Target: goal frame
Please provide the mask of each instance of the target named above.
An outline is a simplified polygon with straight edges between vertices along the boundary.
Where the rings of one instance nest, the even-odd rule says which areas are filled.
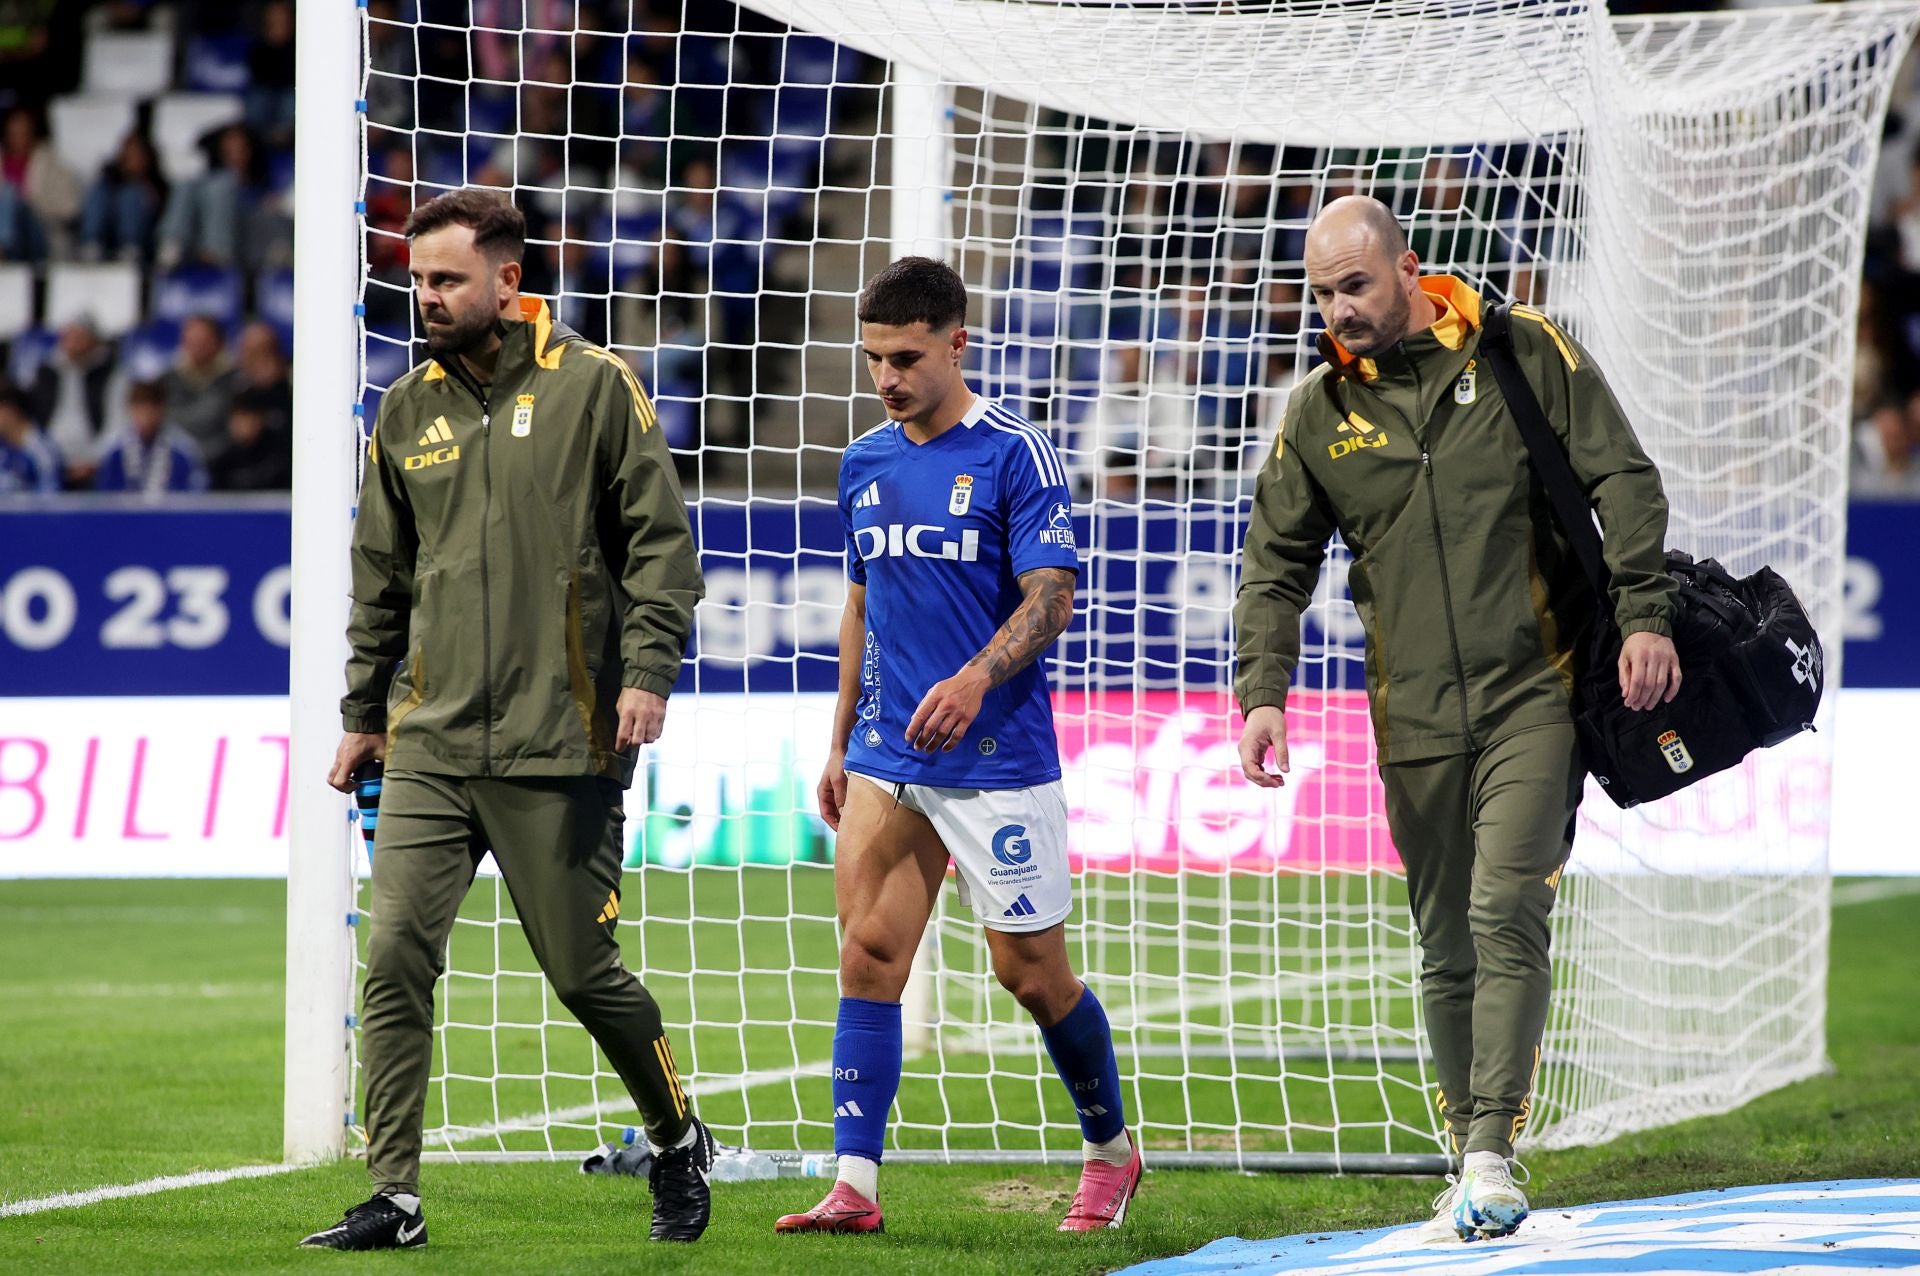
[[[366,144],[366,10],[359,6],[311,4],[300,7],[298,84],[306,101],[295,149],[296,375],[307,390],[296,399],[294,428],[292,719],[288,785],[289,833],[284,1154],[289,1162],[323,1161],[346,1154],[354,1113],[355,837],[349,804],[323,781],[340,730],[337,706],[349,591],[348,548],[357,475],[358,403],[364,347],[359,301],[366,277],[362,254]],[[893,192],[916,191],[918,198],[892,200],[888,230],[891,254],[951,255],[953,212],[943,189],[954,164],[950,93],[936,75],[893,61],[887,86],[893,118],[888,136]],[[1225,1152],[1158,1153],[1157,1164],[1309,1172],[1441,1173],[1451,1162],[1446,1155]],[[1018,1164],[1058,1162],[1062,1153],[1037,1150],[888,1152],[892,1160]],[[905,1002],[908,1049],[928,1041],[929,945],[923,945]],[[429,1159],[550,1161],[558,1153],[442,1152]]]

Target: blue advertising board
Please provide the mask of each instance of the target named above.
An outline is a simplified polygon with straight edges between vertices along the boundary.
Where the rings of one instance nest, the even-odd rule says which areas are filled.
[[[250,502],[243,498],[160,508],[133,503],[55,502],[0,509],[0,696],[286,694],[289,679],[290,521],[284,501]]]
[[[141,505],[47,504],[0,509],[0,696],[285,694],[288,678],[290,521],[285,505],[207,501],[162,508]],[[1075,686],[1150,689],[1219,685],[1231,661],[1230,611],[1244,509],[1228,504],[1100,504],[1074,516],[1085,569],[1077,620],[1055,653],[1055,665]],[[845,568],[837,511],[828,500],[742,503],[712,499],[691,509],[708,588],[680,686],[714,691],[832,691]],[[1856,503],[1851,508],[1844,617],[1846,686],[1920,687],[1920,503]],[[1335,571],[1309,618],[1308,645],[1336,655],[1358,652],[1360,633]],[[1308,684],[1357,685],[1350,661],[1326,660],[1302,664]]]

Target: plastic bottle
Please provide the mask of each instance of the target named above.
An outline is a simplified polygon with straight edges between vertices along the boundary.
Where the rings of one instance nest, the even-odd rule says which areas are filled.
[[[712,1180],[722,1182],[751,1181],[790,1177],[824,1177],[832,1174],[835,1167],[833,1158],[816,1155],[802,1157],[786,1154],[776,1157],[749,1149],[726,1149],[716,1157],[711,1173]]]

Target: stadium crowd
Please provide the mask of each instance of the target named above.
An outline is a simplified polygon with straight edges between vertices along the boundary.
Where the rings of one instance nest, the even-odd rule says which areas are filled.
[[[106,491],[161,496],[169,492],[285,490],[291,480],[291,203],[295,6],[288,0],[219,5],[199,2],[11,0],[0,6],[0,335],[0,492]]]
[[[402,223],[417,197],[463,183],[517,187],[530,224],[526,292],[564,298],[563,319],[626,354],[651,388],[678,459],[745,449],[767,397],[799,392],[808,288],[839,285],[818,277],[831,188],[868,185],[880,65],[821,38],[791,35],[749,11],[671,1],[602,6],[559,0],[369,0],[367,402],[415,361]],[[294,7],[290,0],[0,0],[0,486],[0,490],[280,490],[290,483],[291,217]],[[1340,155],[1158,140],[1063,117],[1042,123],[1013,253],[985,263],[994,296],[969,365],[981,385],[1053,430],[1078,496],[1237,497],[1275,429],[1314,322],[1298,276],[1299,241],[1314,206],[1350,189],[1381,193],[1382,156],[1342,169]],[[1895,93],[1873,197],[1855,370],[1853,482],[1860,493],[1920,496],[1920,73],[1911,57]],[[1544,247],[1516,206],[1550,204],[1557,175],[1520,149],[1409,157],[1389,182],[1423,256],[1504,259],[1495,287],[1521,300],[1537,292],[1530,258]]]

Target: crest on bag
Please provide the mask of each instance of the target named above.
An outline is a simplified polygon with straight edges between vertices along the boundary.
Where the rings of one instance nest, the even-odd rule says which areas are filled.
[[[1694,761],[1684,742],[1676,731],[1668,730],[1657,737],[1657,743],[1670,769],[1678,775],[1693,769]]]
[[[535,396],[531,393],[518,395],[511,425],[511,433],[513,437],[525,437],[529,436]]]
[[[969,508],[974,477],[967,474],[961,474],[956,476],[950,497],[949,510],[950,515],[958,516],[966,514]]]

